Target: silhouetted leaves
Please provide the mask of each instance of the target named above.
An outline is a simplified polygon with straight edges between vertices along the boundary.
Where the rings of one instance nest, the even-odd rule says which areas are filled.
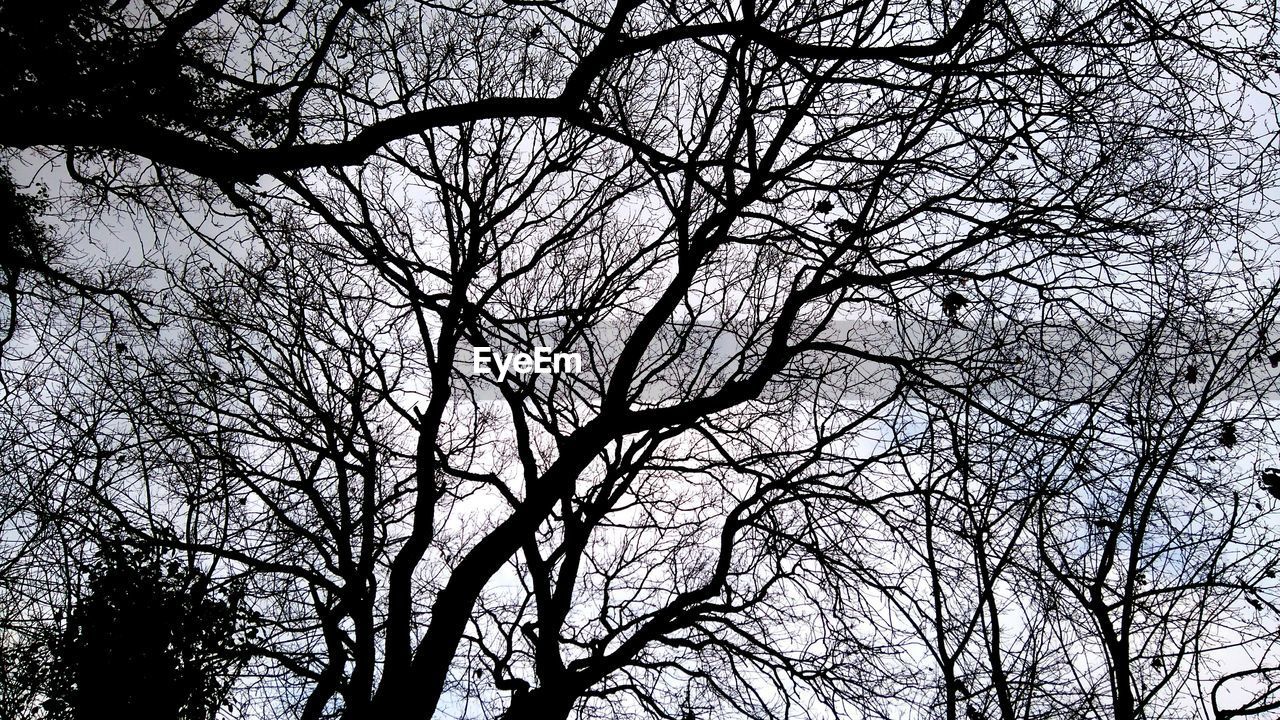
[[[851,221],[845,218],[839,218],[830,223],[829,227],[839,232],[850,233],[854,232],[856,229],[856,225]]]
[[[10,272],[42,266],[50,246],[47,228],[37,219],[47,206],[47,197],[43,192],[38,194],[20,193],[8,171],[0,171],[0,267]]]
[[[1227,421],[1222,424],[1219,437],[1219,441],[1221,445],[1227,448],[1233,448],[1238,442],[1235,422]]]
[[[51,719],[80,720],[101,716],[102,708],[111,708],[114,715],[142,720],[203,720],[214,716],[243,660],[243,615],[237,601],[214,591],[210,577],[151,551],[107,548],[90,574],[87,590],[70,615],[62,636],[54,644],[46,708]]]
[[[1261,484],[1264,489],[1275,498],[1280,499],[1280,468],[1265,468],[1261,475]]]
[[[133,29],[103,0],[51,0],[47,2],[10,2],[0,5],[0,100],[10,110],[10,122],[33,125],[107,119],[136,126],[141,122],[163,127],[183,126],[203,128],[217,127],[237,118],[258,134],[270,134],[265,128],[280,125],[259,99],[228,91],[209,76],[199,36],[179,38],[155,29]]]
[[[942,305],[944,313],[953,325],[959,325],[958,314],[961,309],[969,303],[968,299],[957,292],[951,291],[943,298]]]
[[[0,720],[21,720],[38,717],[38,703],[41,696],[41,689],[46,686],[48,670],[47,644],[37,640],[11,643],[6,640],[4,644],[0,644]]]

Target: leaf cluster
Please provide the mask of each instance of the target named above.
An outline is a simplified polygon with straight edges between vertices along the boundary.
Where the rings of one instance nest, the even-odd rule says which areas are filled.
[[[152,550],[108,546],[102,550],[97,564],[90,570],[87,591],[71,614],[60,637],[53,639],[46,706],[49,719],[77,720],[97,716],[103,707],[112,707],[125,716],[139,718],[198,720],[214,717],[243,662],[245,645],[254,631],[246,626],[241,594],[233,586],[224,593],[214,588],[210,575]]]

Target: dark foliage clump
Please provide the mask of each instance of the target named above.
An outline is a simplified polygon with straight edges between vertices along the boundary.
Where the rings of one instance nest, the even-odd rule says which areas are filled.
[[[1273,467],[1264,469],[1261,475],[1261,487],[1274,497],[1280,500],[1280,468]],[[1275,575],[1269,575],[1270,578]]]
[[[0,268],[12,274],[20,270],[43,267],[50,251],[49,233],[44,225],[38,219],[48,205],[46,193],[34,194],[20,193],[8,171],[0,171]]]
[[[1237,444],[1238,440],[1236,428],[1236,423],[1228,421],[1222,424],[1219,437],[1219,441],[1222,446],[1228,448],[1232,448]]]
[[[216,592],[208,575],[152,551],[112,548],[104,551],[91,571],[86,592],[74,608],[60,636],[53,641],[45,709],[52,720],[81,720],[100,717],[105,707],[112,715],[140,720],[204,720],[214,716],[244,660],[248,631],[239,591]]]
[[[141,26],[126,17],[120,4],[108,6],[107,0],[48,0],[40,2],[0,2],[0,103],[10,109],[8,121],[20,127],[69,126],[87,122],[86,128],[131,128],[134,134],[146,133],[145,125],[174,129],[186,128],[207,129],[239,121],[256,127],[267,120],[268,111],[259,96],[230,89],[206,72],[212,39],[186,28],[188,14],[175,17],[168,26]]]

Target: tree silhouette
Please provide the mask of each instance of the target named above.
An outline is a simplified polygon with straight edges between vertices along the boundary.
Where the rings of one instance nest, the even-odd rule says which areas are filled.
[[[10,64],[0,70],[0,97],[13,108],[0,133],[15,174],[49,184],[46,223],[67,250],[99,246],[148,289],[142,309],[33,300],[23,335],[0,356],[0,450],[9,484],[0,490],[0,606],[19,630],[47,620],[81,555],[96,546],[151,547],[236,578],[264,636],[244,646],[246,670],[229,695],[263,713],[307,720],[447,717],[792,720],[798,718],[1185,718],[1216,701],[1206,679],[1277,664],[1273,478],[1277,442],[1276,123],[1277,7],[1247,0],[890,0],[883,2],[608,0],[97,1],[0,6]],[[506,356],[545,349],[581,354],[580,373],[473,373],[472,352],[486,346]],[[164,701],[176,713],[197,684],[154,629],[137,631],[150,673],[185,689]],[[155,598],[134,582],[97,580],[159,607],[195,594],[194,578]],[[90,627],[74,621],[63,657],[105,653]],[[95,681],[61,670],[64,708]],[[120,559],[164,587],[168,566]],[[22,283],[57,278],[21,270]]]
[[[153,551],[107,546],[90,572],[85,594],[75,604],[60,636],[53,641],[45,707],[49,717],[76,720],[101,717],[105,713],[151,720],[205,720],[216,715],[243,661],[241,644],[246,640],[244,621],[236,596],[219,594],[206,574]]]

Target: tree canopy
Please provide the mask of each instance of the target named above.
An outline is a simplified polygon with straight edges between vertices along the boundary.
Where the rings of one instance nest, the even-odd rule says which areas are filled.
[[[17,3],[0,1],[0,95],[11,112],[0,132],[13,181],[3,186],[10,337],[0,347],[0,621],[6,644],[26,643],[73,597],[108,598],[103,584],[72,572],[101,547],[177,555],[236,596],[257,631],[215,683],[226,716],[318,718],[1065,718],[1122,720],[1258,716],[1278,706],[1276,500],[1260,482],[1276,459],[1276,264],[1277,10],[1273,3],[1222,1],[971,0],[964,2],[663,1],[190,0]],[[581,356],[577,373],[474,372],[474,348],[509,354],[547,350]]]
[[[168,720],[203,720],[214,717],[236,675],[240,661],[239,646],[254,629],[247,628],[234,588],[226,598],[203,572],[152,551],[130,551],[117,544],[105,545],[101,559],[90,569],[86,595],[77,602],[59,635],[49,643],[51,654],[46,682],[49,698],[44,702],[48,718],[97,718],[107,711],[141,719]]]

